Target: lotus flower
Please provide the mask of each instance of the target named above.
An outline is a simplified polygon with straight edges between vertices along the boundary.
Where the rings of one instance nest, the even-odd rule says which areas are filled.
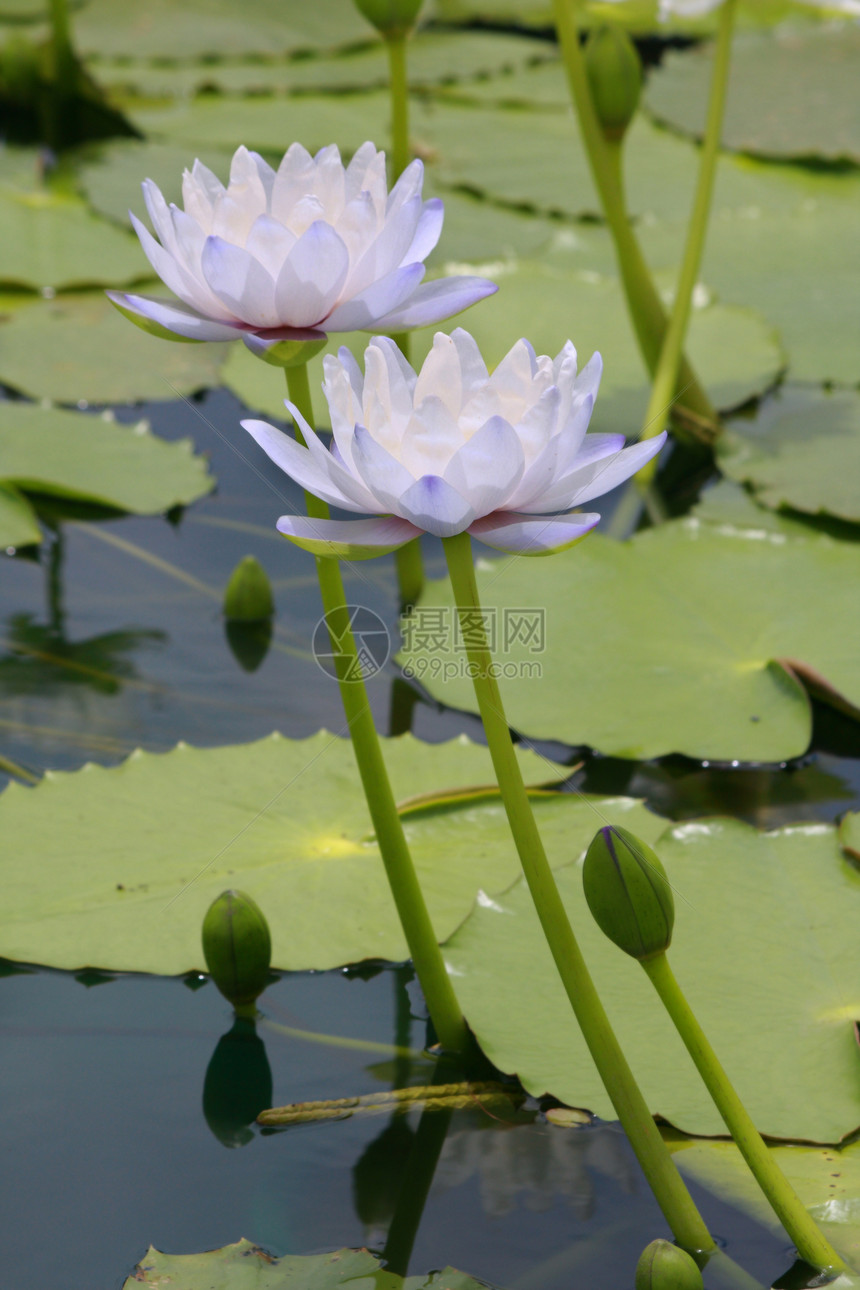
[[[424,260],[439,240],[444,214],[441,200],[422,201],[423,166],[415,160],[388,193],[384,154],[368,142],[360,147],[346,168],[333,144],[312,157],[300,144],[292,144],[276,172],[257,154],[241,146],[234,155],[227,189],[199,159],[183,177],[184,211],[167,204],[159,188],[148,178],[143,184],[144,198],[158,241],[132,213],[131,220],[155,272],[178,297],[177,302],[129,293],[107,293],[122,311],[145,328],[196,341],[242,339],[257,354],[281,340],[321,338],[329,331],[398,330],[439,322],[496,290],[495,284],[478,277],[450,277],[423,285]]]
[[[603,366],[597,353],[578,375],[576,351],[569,341],[555,360],[537,355],[525,339],[518,341],[490,376],[474,339],[461,328],[449,336],[439,332],[418,375],[389,338],[373,337],[365,353],[365,376],[347,348],[325,359],[324,390],[331,416],[334,442],[328,451],[294,405],[286,403],[304,437],[307,448],[265,422],[250,420],[242,423],[271,459],[301,486],[332,505],[374,518],[342,521],[288,516],[277,522],[281,533],[315,554],[362,558],[394,550],[425,531],[444,538],[466,531],[487,544],[506,551],[540,555],[574,544],[598,523],[599,514],[556,514],[595,498],[629,477],[660,450],[666,433],[625,449],[623,435],[586,433]]]

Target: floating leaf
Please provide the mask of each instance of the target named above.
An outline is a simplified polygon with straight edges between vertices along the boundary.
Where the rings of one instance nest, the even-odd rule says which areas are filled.
[[[49,772],[36,790],[7,789],[0,801],[8,882],[0,924],[0,955],[69,968],[87,965],[170,974],[204,968],[199,929],[209,904],[225,888],[240,888],[257,901],[273,931],[273,966],[291,969],[325,968],[366,958],[403,959],[408,955],[374,840],[350,742],[322,732],[306,740],[290,741],[276,735],[253,744],[207,749],[179,746],[168,754],[136,753],[118,768],[89,765],[71,774]],[[480,888],[491,893],[508,888],[520,871],[503,808],[495,788],[463,793],[471,784],[494,785],[488,750],[463,738],[430,746],[406,736],[382,741],[396,796],[403,804],[406,832],[437,935],[444,941],[467,916]],[[600,822],[625,822],[649,840],[666,824],[630,799],[584,799],[568,794],[549,794],[535,799],[555,864],[563,864],[586,845]],[[523,771],[531,782],[557,779],[563,771],[531,753],[523,753]]]
[[[860,813],[850,812],[844,818],[840,826],[840,841],[846,853],[854,860],[860,862]]]
[[[852,909],[860,910],[860,873],[841,855],[834,827],[817,823],[792,826],[765,835],[737,821],[713,820],[673,826],[654,843],[676,895],[676,925],[669,958],[686,996],[758,1128],[770,1136],[821,1142],[838,1141],[860,1127],[860,1091],[854,1023],[860,1016],[860,958]],[[614,1114],[559,983],[525,884],[477,908],[445,948],[456,974],[458,997],[484,1052],[501,1070],[517,1074],[531,1094],[550,1092],[564,1102],[612,1119]],[[643,970],[601,934],[586,908],[579,863],[557,872],[560,889],[599,992],[651,1110],[688,1134],[725,1134],[725,1127]]]
[[[826,513],[855,522],[860,521],[860,499],[856,482],[860,474],[860,396],[852,391],[829,392],[805,387],[783,386],[750,419],[736,418],[718,442],[719,466],[731,478],[751,485],[759,502],[772,507],[784,506],[814,514]]]
[[[856,1266],[860,1257],[860,1144],[854,1143],[843,1148],[771,1145],[770,1154],[827,1237],[850,1263]],[[733,1142],[702,1142],[683,1139],[669,1142],[677,1164],[682,1172],[777,1233],[783,1233],[778,1220]]]
[[[147,432],[145,424],[129,427],[86,414],[6,402],[0,422],[0,479],[23,491],[81,500],[135,513],[152,514],[192,502],[210,490],[214,483],[204,458],[194,455],[190,439],[169,443]]]
[[[770,157],[860,161],[860,121],[855,110],[856,71],[860,50],[860,30],[846,23],[822,28],[787,27],[772,33],[747,33],[735,39],[722,134],[722,145],[733,150]],[[648,80],[646,103],[656,119],[676,130],[702,138],[713,62],[713,46],[707,45],[680,52],[671,51]]]
[[[274,1258],[259,1247],[244,1239],[232,1245],[194,1255],[164,1254],[151,1247],[133,1275],[124,1283],[123,1290],[137,1290],[137,1286],[161,1287],[168,1283],[177,1290],[254,1290],[336,1290],[340,1287],[364,1287],[374,1290],[485,1290],[485,1284],[449,1267],[426,1276],[403,1277],[383,1270],[380,1261],[367,1250],[344,1249],[328,1254]]]
[[[388,87],[390,74],[388,54],[381,43],[333,56],[292,59],[288,62],[258,59],[209,61],[204,63],[94,62],[91,69],[101,84],[146,97],[183,97],[206,90],[234,93],[333,91]],[[448,83],[459,85],[485,81],[489,74],[528,65],[543,51],[534,40],[500,33],[459,32],[455,35],[429,31],[410,42],[408,54],[409,83],[414,90]],[[546,44],[546,55],[551,57],[553,46]]]
[[[46,191],[25,193],[0,193],[0,283],[54,289],[90,285],[121,285],[149,276],[148,266],[141,258],[137,239],[94,216],[80,200]]]
[[[481,602],[500,616],[537,609],[546,612],[546,649],[536,654],[534,642],[512,642],[501,659],[516,676],[503,682],[503,695],[511,725],[530,736],[592,746],[605,754],[647,759],[675,752],[711,760],[779,761],[802,754],[810,744],[811,716],[807,696],[796,678],[797,672],[836,702],[860,707],[860,676],[854,644],[860,634],[860,601],[844,593],[860,579],[860,548],[801,528],[713,526],[694,518],[665,524],[622,544],[596,534],[582,545],[546,560],[481,561],[477,570]],[[457,708],[474,707],[471,682],[461,676],[442,684],[438,679],[454,656],[439,647],[430,660],[420,641],[402,652],[400,662],[419,677],[435,697]],[[429,582],[419,605],[453,611],[449,582]],[[541,667],[540,685],[532,678],[535,663]],[[834,606],[839,605],[839,630],[834,631]]]
[[[218,371],[227,347],[220,344],[185,344],[160,341],[121,319],[103,292],[71,294],[15,308],[0,325],[0,381],[32,397],[73,404],[84,402],[103,404],[172,399],[218,384]]]
[[[4,481],[0,481],[0,548],[17,547],[41,542],[41,532],[35,512],[28,502],[17,489]]]
[[[75,19],[75,41],[82,54],[108,58],[196,59],[222,55],[258,54],[267,57],[376,40],[375,31],[360,16],[350,0],[326,0],[325,6],[291,4],[286,12],[283,0],[244,0],[240,8],[220,0],[185,0],[178,6],[174,0],[150,0],[145,9],[134,6],[117,7],[113,0],[90,0]]]

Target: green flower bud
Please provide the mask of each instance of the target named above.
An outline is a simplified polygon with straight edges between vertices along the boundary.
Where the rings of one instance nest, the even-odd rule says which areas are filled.
[[[236,1007],[253,1004],[268,982],[271,958],[271,938],[267,922],[261,910],[251,897],[241,892],[230,890],[222,893],[211,905],[204,918],[202,930],[203,950],[208,969],[215,984],[224,997]]]
[[[604,26],[592,32],[585,45],[585,64],[596,112],[605,136],[610,140],[617,141],[623,137],[637,110],[642,86],[642,67],[638,52],[626,31],[616,26]]]
[[[598,831],[587,850],[583,870],[583,883],[586,899],[592,914],[603,932],[625,952],[641,961],[665,951],[671,942],[674,918],[674,905],[672,891],[661,862],[653,849],[623,827],[607,826]]]
[[[635,1290],[703,1290],[703,1280],[701,1272],[692,1257],[683,1250],[663,1239],[656,1239],[645,1248],[637,1264],[635,1276]]]
[[[267,574],[255,557],[246,555],[236,566],[226,587],[223,606],[226,619],[230,622],[250,623],[271,619],[275,609],[271,586]]]
[[[405,36],[415,25],[423,0],[355,0],[356,6],[363,16],[387,38],[396,38]]]

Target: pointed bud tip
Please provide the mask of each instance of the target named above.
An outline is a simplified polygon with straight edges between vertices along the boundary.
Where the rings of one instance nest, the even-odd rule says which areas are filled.
[[[271,938],[267,922],[260,908],[251,897],[241,891],[227,890],[216,898],[205,915],[202,928],[202,946],[208,970],[219,991],[236,1007],[252,1004],[263,991],[268,981],[271,961]]]
[[[585,45],[585,64],[595,108],[602,130],[608,139],[615,141],[623,138],[637,110],[642,88],[642,66],[637,49],[626,32],[621,27],[608,25],[593,30]]]
[[[703,1280],[701,1272],[692,1257],[683,1250],[663,1239],[658,1239],[651,1242],[644,1250],[637,1264],[635,1276],[635,1290],[703,1290]]]
[[[649,958],[666,950],[671,942],[674,920],[674,905],[671,888],[661,862],[653,849],[628,830],[612,825],[599,829],[587,851],[583,867],[583,885],[586,899],[592,914],[603,932],[626,953],[640,960]]]
[[[271,619],[275,609],[271,585],[265,570],[256,558],[249,555],[240,560],[229,579],[225,592],[223,606],[225,617],[228,622],[253,623]]]

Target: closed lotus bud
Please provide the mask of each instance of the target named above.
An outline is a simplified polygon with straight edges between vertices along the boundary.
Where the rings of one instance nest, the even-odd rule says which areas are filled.
[[[271,959],[271,939],[268,925],[262,912],[254,900],[242,892],[231,890],[222,893],[211,905],[204,918],[202,930],[203,951],[209,972],[219,991],[237,1008],[253,1004],[268,982]]]
[[[274,613],[274,602],[270,581],[263,567],[253,556],[246,556],[238,563],[228,582],[224,598],[224,613],[228,622],[260,622],[271,618]]]
[[[683,1250],[663,1239],[656,1239],[645,1248],[638,1262],[635,1275],[635,1290],[703,1290],[703,1280],[701,1272],[692,1257]]]
[[[591,33],[585,48],[585,64],[596,112],[604,133],[609,140],[621,140],[637,111],[642,85],[642,66],[636,47],[625,31],[616,26],[604,26]]]
[[[355,0],[356,6],[366,19],[385,36],[395,38],[405,36],[415,25],[423,0]]]
[[[583,883],[586,899],[592,914],[603,932],[625,952],[641,961],[665,951],[671,942],[674,918],[674,905],[671,888],[660,860],[653,849],[623,827],[607,826],[598,831],[588,849],[583,868]]]

